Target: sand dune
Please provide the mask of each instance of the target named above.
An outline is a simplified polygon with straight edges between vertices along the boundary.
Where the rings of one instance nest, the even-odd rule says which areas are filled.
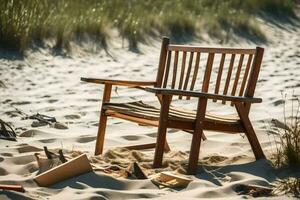
[[[266,186],[289,173],[275,170],[267,160],[255,161],[247,139],[239,135],[229,135],[213,132],[207,132],[208,140],[204,141],[201,147],[199,173],[195,176],[190,177],[194,180],[184,189],[176,190],[167,188],[159,189],[149,180],[139,180],[119,178],[97,171],[82,175],[62,182],[47,188],[38,187],[33,179],[39,170],[34,153],[43,151],[43,146],[53,149],[62,148],[67,156],[74,156],[78,151],[88,154],[91,162],[101,167],[117,164],[126,166],[136,160],[146,169],[148,174],[155,174],[155,170],[150,169],[153,157],[153,150],[141,151],[129,151],[118,147],[133,144],[155,141],[157,128],[140,126],[117,119],[109,119],[105,145],[105,154],[100,157],[93,156],[99,113],[101,102],[102,86],[82,83],[79,77],[84,76],[138,80],[154,80],[156,73],[160,47],[160,41],[153,41],[153,45],[149,46],[141,45],[141,54],[128,52],[115,42],[110,50],[113,58],[104,52],[93,54],[76,52],[69,57],[53,56],[44,50],[29,52],[25,60],[16,60],[0,59],[0,101],[1,119],[12,123],[16,129],[19,136],[17,142],[0,140],[0,183],[10,184],[19,183],[25,187],[26,193],[0,191],[0,199],[60,199],[64,198],[75,199],[131,199],[146,198],[169,199],[197,199],[201,198],[242,199],[250,196],[238,195],[237,186],[241,184],[254,184]],[[255,96],[263,98],[263,103],[253,106],[250,117],[254,121],[260,143],[268,156],[275,150],[273,135],[266,134],[272,117],[282,121],[283,113],[283,105],[282,94],[300,94],[300,37],[300,28],[289,25],[284,29],[278,27],[274,24],[266,24],[262,26],[270,38],[269,44],[264,44],[265,54]],[[191,136],[181,131],[169,130],[168,139],[172,151],[165,155],[164,170],[171,170],[183,173],[187,160]],[[32,120],[22,120],[22,116],[16,112],[15,107],[29,114],[41,113],[51,116],[55,116],[58,121],[67,125],[68,129],[63,130],[47,126],[31,128]],[[155,96],[149,94],[139,90],[118,87],[113,89],[113,102],[141,100],[151,103],[155,103]],[[209,39],[192,44],[207,46],[218,46],[214,40]],[[228,45],[233,46],[252,47],[256,45],[240,40]],[[209,106],[210,111],[218,110],[220,106]],[[272,199],[284,199],[290,196],[279,196]],[[192,107],[196,105],[193,101],[186,106]],[[226,108],[224,112],[231,112],[231,108]],[[292,109],[288,106],[287,113]]]

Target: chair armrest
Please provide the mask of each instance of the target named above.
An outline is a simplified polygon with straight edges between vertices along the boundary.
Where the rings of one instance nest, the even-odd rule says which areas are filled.
[[[92,83],[101,84],[107,84],[123,86],[129,86],[133,87],[138,86],[148,86],[153,85],[157,82],[145,81],[139,81],[123,80],[119,80],[105,79],[91,78],[87,78],[81,77],[81,81]]]
[[[173,89],[157,88],[153,88],[147,87],[143,90],[150,92],[163,95],[173,95],[182,96],[197,97],[201,97],[211,99],[223,100],[235,102],[257,103],[261,103],[262,101],[262,99],[261,98],[243,97],[239,97],[226,95],[222,95],[209,93],[200,92],[183,90]]]

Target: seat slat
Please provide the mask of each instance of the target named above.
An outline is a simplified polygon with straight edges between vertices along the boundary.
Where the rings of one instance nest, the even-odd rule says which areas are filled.
[[[232,72],[235,58],[235,54],[232,54],[229,67],[228,70],[227,76],[224,89],[223,94],[224,95],[226,95],[228,91],[229,86]],[[222,104],[225,104],[225,100],[222,100]]]
[[[112,113],[116,112],[138,117],[145,119],[153,120],[157,120],[159,119],[160,109],[156,107],[146,104],[140,101],[139,102],[121,103],[106,103],[103,108],[106,110],[106,113]],[[170,107],[169,118],[173,120],[194,121],[196,116],[196,112],[194,111],[189,111],[174,107]],[[205,121],[218,121],[224,123],[230,124],[234,124],[238,123],[239,119],[235,116],[227,116],[215,115],[207,112]]]

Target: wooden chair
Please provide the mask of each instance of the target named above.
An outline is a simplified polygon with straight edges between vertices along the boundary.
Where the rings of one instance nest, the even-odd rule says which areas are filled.
[[[168,128],[180,129],[188,132],[193,133],[189,157],[188,173],[192,174],[196,173],[201,141],[203,134],[203,130],[210,130],[228,133],[239,133],[244,132],[248,139],[256,159],[260,159],[265,157],[249,118],[250,107],[252,103],[260,103],[262,99],[253,97],[258,77],[263,56],[264,49],[259,47],[255,49],[217,48],[206,48],[194,46],[179,45],[169,44],[169,39],[164,37],[162,43],[158,69],[156,80],[151,82],[137,81],[113,80],[89,78],[81,78],[82,81],[101,84],[104,84],[104,88],[98,133],[95,151],[96,155],[102,153],[106,126],[107,116],[120,118],[145,125],[157,126],[158,130],[156,143],[128,147],[138,149],[155,147],[155,152],[153,164],[154,168],[162,166],[163,152],[169,148],[166,139],[166,132]],[[112,85],[126,86],[138,88],[156,94],[162,107],[158,108],[140,102],[122,103],[110,103]],[[230,106],[234,106],[237,112],[237,116],[233,117],[229,117],[217,115],[212,115],[206,112],[208,100],[215,102],[220,101],[224,104],[228,101]],[[188,111],[170,106],[173,97],[177,97],[181,99],[199,98],[196,111]]]

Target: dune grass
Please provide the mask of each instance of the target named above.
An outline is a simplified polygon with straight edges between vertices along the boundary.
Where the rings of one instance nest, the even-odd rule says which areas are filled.
[[[37,43],[42,44],[45,39],[55,39],[55,43],[53,47],[60,49],[68,48],[70,41],[81,41],[86,38],[94,40],[103,48],[107,48],[107,41],[110,35],[111,29],[117,29],[123,39],[128,41],[130,50],[137,48],[139,42],[145,41],[148,36],[168,35],[177,40],[184,40],[199,36],[201,33],[206,32],[212,36],[227,41],[234,35],[238,35],[242,37],[255,38],[262,41],[267,40],[257,23],[256,16],[263,14],[278,16],[295,17],[293,0],[225,0],[221,1],[201,0],[125,0],[24,0],[20,1],[14,0],[1,0],[0,9],[0,46],[5,49],[9,49],[22,52],[33,44]]]
[[[279,140],[279,145],[276,145],[275,164],[277,167],[290,166],[294,168],[299,169],[300,167],[300,118],[299,114],[300,110],[300,99],[296,97],[295,97],[291,100],[292,112],[291,114],[290,112],[290,116],[286,116],[286,113],[285,108],[284,111],[284,123],[282,127],[280,128],[277,127],[276,129],[279,136],[280,142]],[[294,105],[294,101],[297,101],[296,105]],[[285,104],[284,108],[287,106]]]

